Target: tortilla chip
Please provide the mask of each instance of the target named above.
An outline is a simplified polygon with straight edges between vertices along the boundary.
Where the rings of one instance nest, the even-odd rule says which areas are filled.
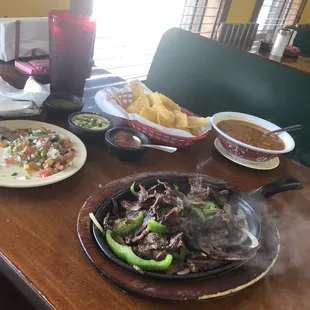
[[[139,115],[144,118],[147,119],[152,122],[157,123],[157,114],[156,110],[151,107],[147,106],[144,106],[140,111]]]
[[[186,128],[188,126],[187,115],[181,111],[175,110],[173,111],[172,111],[174,115],[174,127],[177,128]]]
[[[199,128],[204,125],[208,123],[208,120],[206,118],[193,116],[188,116],[187,118],[188,124],[187,128]]]
[[[140,96],[144,94],[144,90],[142,86],[141,85],[137,83],[132,82],[130,83],[132,96],[133,101],[136,101]]]
[[[170,111],[166,110],[166,112],[162,113],[157,113],[157,120],[158,124],[162,125],[162,126],[170,128],[174,128],[174,114]]]
[[[128,106],[126,110],[127,110],[128,113],[135,113],[139,114],[139,113],[143,107],[150,107],[150,105],[147,96],[144,94],[142,94],[138,99]]]
[[[165,127],[172,128],[174,127],[174,114],[170,111],[162,104],[158,102],[155,102],[152,107],[153,110],[156,111],[157,115],[157,123]]]
[[[153,92],[155,93],[148,94],[147,96],[150,103],[151,108],[152,106],[163,105],[163,104],[160,98],[160,94],[157,92]]]
[[[166,96],[162,94],[159,94],[159,96],[162,102],[165,106],[165,107],[171,111],[175,111],[176,110],[180,111],[181,109],[179,105],[178,105],[172,100]]]
[[[200,126],[199,128],[197,127],[195,128],[190,128],[189,131],[190,131],[192,135],[197,136],[201,135],[200,134]]]
[[[111,97],[110,95],[110,99],[115,99],[113,100],[117,101],[118,105],[121,105],[119,106],[123,107],[121,99],[116,95],[112,95]]]

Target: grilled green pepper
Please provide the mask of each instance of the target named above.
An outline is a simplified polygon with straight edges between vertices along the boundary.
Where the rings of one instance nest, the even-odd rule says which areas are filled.
[[[211,214],[213,214],[219,211],[220,210],[218,206],[212,201],[207,201],[205,205],[203,205],[200,207],[205,215],[207,216]]]
[[[204,205],[198,206],[193,208],[193,209],[198,217],[203,221],[205,221],[207,216],[211,215],[219,211],[220,210],[218,206],[212,201],[207,201]]]
[[[106,234],[106,239],[107,243],[115,255],[121,259],[125,261],[132,266],[136,266],[143,270],[153,271],[158,270],[164,270],[168,268],[172,262],[173,258],[171,254],[168,254],[165,259],[161,261],[149,260],[145,260],[139,257],[132,251],[131,247],[117,243],[111,236],[111,231],[107,229]]]
[[[184,262],[187,255],[187,248],[186,250],[185,246],[183,246],[178,250],[180,251],[172,253],[174,259],[181,261],[183,261]]]
[[[197,216],[203,221],[205,221],[205,216],[203,210],[198,207],[194,207],[193,209]]]
[[[135,184],[135,182],[130,186],[130,190],[133,195],[137,197],[138,195],[138,194],[135,190],[134,188]]]
[[[204,209],[217,210],[219,210],[219,207],[212,201],[208,201],[202,206],[200,206]]]
[[[187,255],[187,250],[184,245],[183,247],[181,247],[179,254],[179,258],[181,261],[185,261],[185,259]]]
[[[137,217],[129,219],[124,219],[122,220],[113,227],[112,232],[115,236],[120,235],[124,235],[128,234],[132,232],[142,224],[144,217],[144,215],[142,211],[141,211]]]
[[[153,218],[151,218],[148,222],[147,224],[147,228],[148,230],[156,233],[160,233],[164,234],[169,232],[168,227],[158,222]]]

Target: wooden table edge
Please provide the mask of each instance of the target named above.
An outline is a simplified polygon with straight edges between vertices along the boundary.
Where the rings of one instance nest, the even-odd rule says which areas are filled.
[[[36,289],[34,285],[27,279],[23,273],[19,271],[15,265],[10,262],[0,251],[0,271],[20,292],[36,309],[41,309],[54,310],[54,307],[40,291]]]

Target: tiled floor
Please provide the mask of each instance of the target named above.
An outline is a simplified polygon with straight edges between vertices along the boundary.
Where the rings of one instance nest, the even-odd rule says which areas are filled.
[[[29,303],[15,288],[9,281],[0,274],[0,309],[3,310],[34,310],[34,309]]]

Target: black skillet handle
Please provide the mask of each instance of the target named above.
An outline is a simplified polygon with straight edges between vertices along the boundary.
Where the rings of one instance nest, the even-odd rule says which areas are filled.
[[[304,187],[303,186],[301,182],[294,178],[282,178],[270,183],[262,186],[254,191],[249,193],[249,198],[261,201],[278,193],[290,190],[300,190]]]

